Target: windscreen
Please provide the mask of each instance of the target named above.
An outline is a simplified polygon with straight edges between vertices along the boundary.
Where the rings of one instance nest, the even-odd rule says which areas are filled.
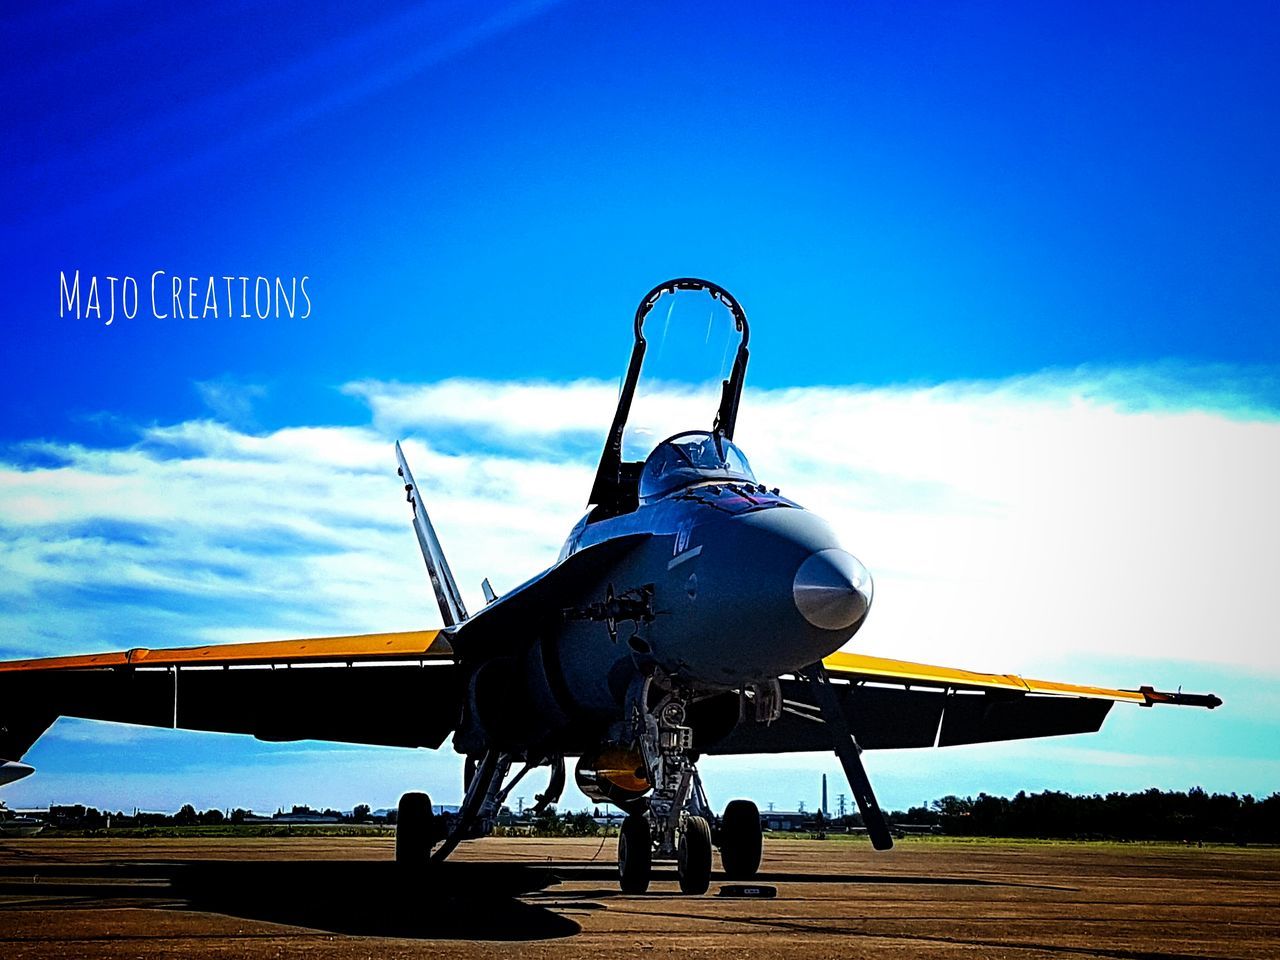
[[[642,501],[652,500],[685,487],[707,481],[729,481],[734,480],[754,483],[755,479],[747,459],[735,445],[718,434],[700,431],[682,435],[660,443],[645,462],[639,481],[639,495]]]
[[[688,430],[711,430],[720,403],[721,383],[729,376],[742,335],[738,330],[731,309],[706,290],[679,290],[663,292],[645,317],[642,332],[648,343],[622,441],[622,460],[641,461],[664,439]]]

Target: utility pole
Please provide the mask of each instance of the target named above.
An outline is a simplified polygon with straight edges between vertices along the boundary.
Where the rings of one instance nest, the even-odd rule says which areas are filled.
[[[838,795],[837,800],[839,815],[842,819],[846,814],[846,795],[842,793]]]
[[[522,796],[517,797],[518,805],[518,815],[523,815],[523,807],[525,798]]]
[[[800,799],[798,806],[798,812],[803,813],[805,812],[805,801]]]
[[[774,802],[770,801],[767,806],[769,812],[773,812],[775,808]]]

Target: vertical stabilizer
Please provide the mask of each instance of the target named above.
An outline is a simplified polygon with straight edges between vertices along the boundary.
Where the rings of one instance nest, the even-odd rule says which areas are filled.
[[[466,621],[468,615],[460,594],[422,500],[420,491],[414,480],[399,443],[396,443],[396,453],[399,464],[398,472],[404,481],[406,498],[413,508],[413,525],[446,628]]]

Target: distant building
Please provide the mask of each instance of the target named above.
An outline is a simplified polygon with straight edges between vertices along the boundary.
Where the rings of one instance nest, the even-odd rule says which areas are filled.
[[[335,824],[343,822],[341,817],[312,812],[310,813],[277,813],[270,817],[254,816],[246,816],[242,822],[246,824],[274,824],[278,825],[301,824]]]
[[[66,805],[57,805],[51,804],[48,813],[49,821],[60,826],[78,824],[84,820],[87,810],[84,804]]]
[[[813,815],[805,812],[770,810],[761,813],[761,818],[764,829],[772,831],[795,832],[800,832],[809,828],[813,821]]]
[[[336,824],[342,822],[342,816],[338,812],[330,810],[322,812],[314,810],[306,806],[294,806],[290,812],[278,811],[270,817],[256,816],[251,813],[245,817],[243,822],[247,824]]]

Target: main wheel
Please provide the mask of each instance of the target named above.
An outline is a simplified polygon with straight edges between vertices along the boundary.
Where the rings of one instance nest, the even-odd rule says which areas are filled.
[[[698,816],[690,816],[685,819],[678,846],[678,868],[681,891],[687,894],[704,894],[709,886],[712,862],[712,848],[710,826],[705,818]]]
[[[426,793],[411,792],[403,794],[398,805],[396,831],[396,863],[420,867],[428,862],[430,851],[435,839],[434,816],[430,798]]]
[[[727,878],[735,880],[749,880],[758,873],[762,858],[762,832],[761,821],[757,805],[749,800],[737,799],[728,804],[722,817],[719,835],[719,846],[723,868]]]
[[[630,814],[623,820],[618,841],[618,863],[620,888],[625,893],[631,894],[644,893],[650,885],[652,862],[652,845],[649,821],[642,815]]]

